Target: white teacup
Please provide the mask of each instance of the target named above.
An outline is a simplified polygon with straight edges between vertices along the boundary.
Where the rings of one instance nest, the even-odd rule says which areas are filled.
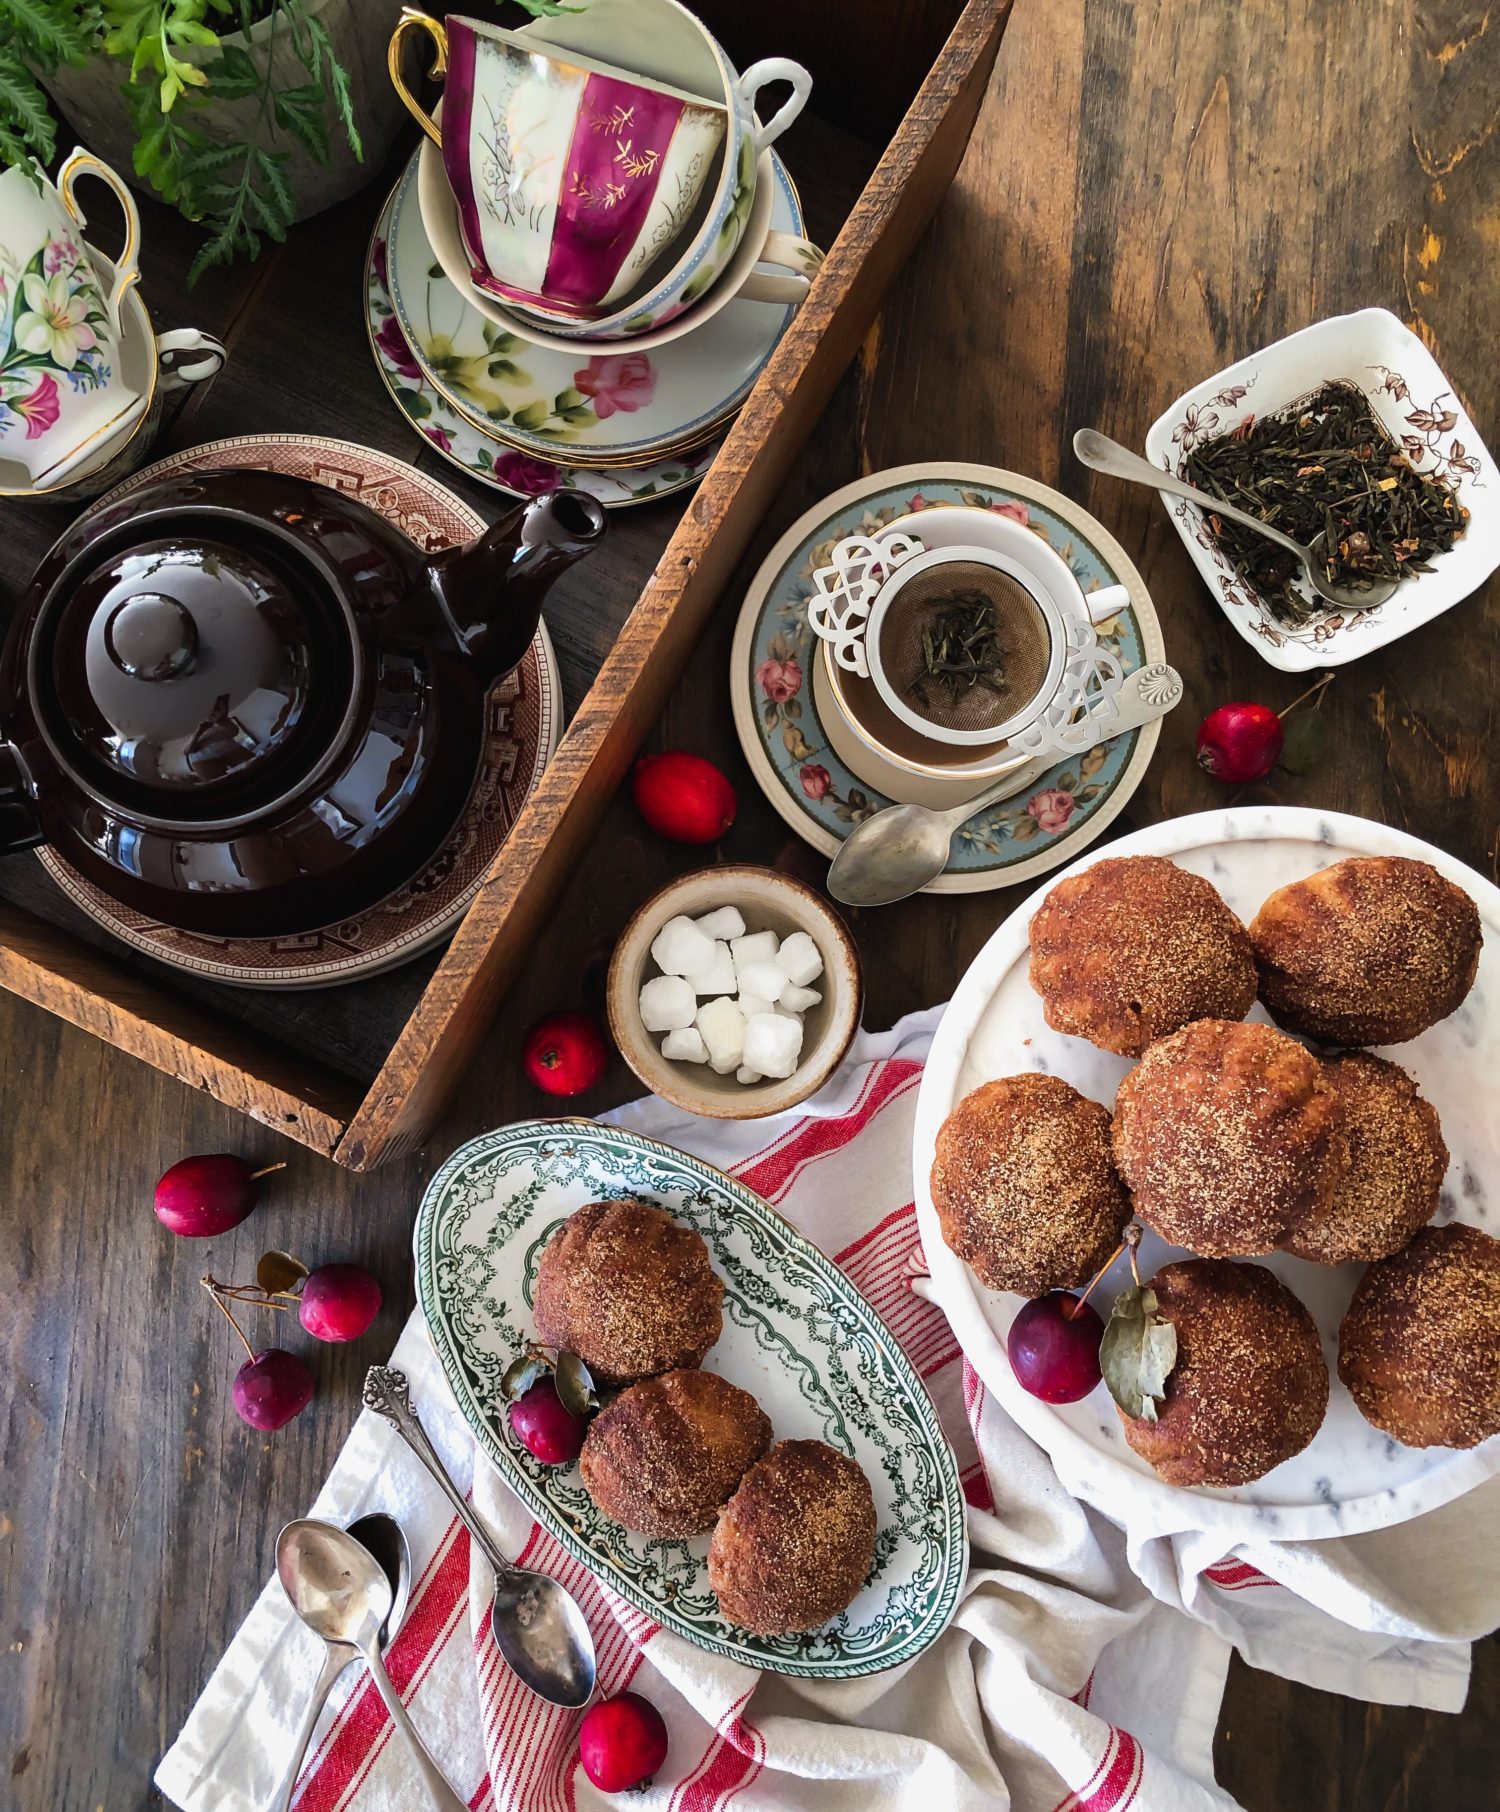
[[[23,466],[35,487],[54,485],[145,410],[146,395],[125,376],[119,354],[124,299],[138,279],[139,217],[129,189],[109,165],[76,148],[60,168],[55,187],[37,167],[13,167],[0,174],[0,455]],[[73,194],[78,179],[87,173],[100,178],[114,192],[126,217],[125,244],[108,283],[101,277],[100,262],[83,241],[86,219]]]

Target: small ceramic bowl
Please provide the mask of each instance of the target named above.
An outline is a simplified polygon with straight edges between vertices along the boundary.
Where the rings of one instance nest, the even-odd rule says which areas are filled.
[[[613,1040],[633,1072],[655,1094],[686,1111],[711,1118],[749,1120],[788,1111],[810,1097],[828,1080],[847,1052],[860,1023],[863,989],[859,956],[847,927],[833,908],[810,887],[772,868],[728,865],[701,870],[676,878],[638,910],[617,943],[607,980],[607,1012]],[[680,915],[695,919],[728,904],[741,909],[749,932],[772,930],[782,939],[799,930],[811,936],[824,962],[823,974],[812,984],[824,998],[805,1013],[801,1062],[790,1077],[740,1085],[733,1074],[719,1075],[708,1065],[668,1060],[661,1055],[662,1034],[646,1032],[640,1020],[640,988],[661,971],[649,953],[651,944],[667,921]]]
[[[1495,496],[1496,464],[1430,352],[1394,315],[1381,308],[1369,308],[1304,328],[1205,380],[1178,398],[1151,426],[1144,451],[1153,464],[1177,473],[1186,448],[1233,431],[1248,416],[1268,416],[1308,396],[1330,379],[1354,383],[1365,393],[1376,416],[1419,469],[1445,477],[1471,514],[1467,529],[1450,552],[1434,556],[1431,571],[1406,579],[1388,601],[1372,611],[1325,612],[1294,628],[1279,622],[1257,590],[1240,580],[1206,528],[1199,508],[1185,501],[1162,499],[1189,553],[1229,621],[1270,665],[1299,673],[1343,664],[1401,637],[1462,601],[1500,565],[1500,505]]]

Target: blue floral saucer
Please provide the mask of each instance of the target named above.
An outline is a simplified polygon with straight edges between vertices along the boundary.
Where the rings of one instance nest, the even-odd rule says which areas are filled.
[[[1041,483],[989,466],[944,463],[910,465],[868,475],[825,499],[793,524],[756,572],[740,612],[731,661],[731,691],[736,727],[752,772],[777,811],[805,840],[832,858],[852,826],[897,800],[862,781],[834,753],[819,719],[812,681],[816,640],[805,616],[815,568],[826,563],[837,539],[868,532],[929,505],[959,505],[1011,515],[1046,540],[1067,563],[1085,591],[1120,582],[1128,588],[1132,602],[1101,634],[1101,643],[1119,658],[1126,672],[1165,658],[1159,624],[1143,581],[1118,543],[1080,506]],[[1026,796],[1006,800],[968,822],[955,838],[949,869],[925,891],[955,893],[1010,887],[1069,861],[1120,813],[1139,784],[1160,735],[1159,721],[1057,764]]]

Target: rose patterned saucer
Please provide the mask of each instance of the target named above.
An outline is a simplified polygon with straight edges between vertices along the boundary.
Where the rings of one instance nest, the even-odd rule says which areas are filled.
[[[271,989],[329,987],[367,978],[422,954],[456,929],[559,740],[563,710],[556,661],[545,626],[541,626],[519,669],[490,691],[485,745],[480,768],[461,818],[443,848],[408,884],[355,919],[295,937],[222,939],[183,932],[128,909],[97,889],[48,848],[36,852],[53,881],[94,921],[137,950],[182,971],[222,983]],[[435,480],[394,458],[354,444],[314,436],[266,434],[208,443],[146,467],[99,501],[98,508],[169,472],[234,466],[275,470],[323,483],[364,501],[428,550],[469,540],[485,528],[484,520]]]
[[[832,858],[852,826],[891,803],[925,800],[920,781],[899,785],[895,768],[881,769],[890,792],[861,779],[837,753],[824,726],[814,685],[816,641],[805,614],[816,568],[827,562],[833,543],[852,534],[869,534],[899,517],[933,504],[955,504],[1003,513],[1027,525],[1061,555],[1086,591],[1098,585],[1125,584],[1132,600],[1101,634],[1101,645],[1117,657],[1126,673],[1165,657],[1160,627],[1143,580],[1117,542],[1080,506],[1043,484],[1006,471],[977,465],[923,463],[870,474],[821,501],[788,529],[755,574],[740,612],[731,659],[731,694],[736,726],[752,772],[779,814],[813,846]],[[1003,801],[968,822],[955,837],[948,870],[924,891],[960,894],[1006,887],[1046,872],[1076,855],[1120,813],[1140,783],[1160,733],[1155,722],[1057,764],[1023,796]]]
[[[391,299],[402,336],[429,385],[481,434],[550,463],[573,457],[602,466],[641,466],[710,438],[736,415],[795,312],[794,307],[735,299],[696,330],[660,347],[642,351],[622,341],[599,351],[585,344],[561,350],[537,346],[498,326],[461,294],[439,264],[420,211],[415,153],[396,191],[388,235],[387,268]],[[773,152],[772,228],[800,237],[803,217],[786,172]]]
[[[389,236],[395,196],[394,190],[376,223],[367,256],[365,276],[365,319],[376,366],[394,401],[441,456],[482,483],[509,496],[526,497],[559,487],[575,488],[595,497],[606,509],[623,508],[668,495],[697,483],[718,451],[718,438],[685,455],[665,457],[653,465],[612,470],[581,465],[550,463],[503,444],[460,415],[423,372],[405,338],[395,314],[388,282]]]

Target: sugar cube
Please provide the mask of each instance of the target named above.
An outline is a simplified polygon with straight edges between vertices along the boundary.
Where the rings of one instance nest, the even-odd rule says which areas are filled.
[[[760,1073],[746,1066],[742,1065],[736,1072],[736,1081],[744,1085],[755,1084],[763,1079]]]
[[[746,1026],[745,1016],[735,1001],[722,997],[707,1002],[697,1008],[695,1024],[704,1041],[711,1066],[717,1073],[727,1074],[736,1070],[743,1062],[743,1044]]]
[[[669,1060],[702,1064],[708,1061],[708,1052],[701,1034],[694,1026],[669,1031],[661,1046],[662,1055]]]
[[[732,905],[718,908],[694,921],[698,929],[711,939],[726,940],[743,936],[746,930],[745,922],[738,908]]]
[[[714,957],[708,967],[691,977],[696,993],[700,996],[729,995],[737,991],[737,978],[728,943],[721,939],[713,942]]]
[[[786,974],[775,961],[755,961],[738,965],[737,970],[740,993],[758,996],[774,1004],[780,999],[787,984]]]
[[[818,991],[788,982],[784,988],[777,1004],[793,1012],[801,1013],[821,1002],[822,994]]]
[[[774,960],[792,983],[799,987],[806,987],[823,972],[823,961],[813,940],[806,932],[794,932],[781,944]]]
[[[751,963],[775,960],[780,943],[775,932],[768,930],[730,939],[731,955],[737,969],[742,969]]]
[[[737,998],[738,1004],[747,1019],[756,1015],[772,1011],[776,1004],[770,1000],[741,988]]]
[[[686,916],[678,915],[666,922],[650,946],[652,957],[664,974],[681,977],[692,977],[706,970],[714,958],[714,941],[704,935]]]
[[[643,1027],[650,1032],[669,1032],[687,1028],[693,1024],[697,1008],[696,996],[690,984],[682,978],[669,974],[653,978],[645,983],[640,992],[639,1004]]]
[[[745,1023],[742,1044],[742,1062],[765,1076],[781,1079],[791,1076],[797,1067],[803,1040],[802,1026],[795,1019],[773,1012],[756,1016]]]

